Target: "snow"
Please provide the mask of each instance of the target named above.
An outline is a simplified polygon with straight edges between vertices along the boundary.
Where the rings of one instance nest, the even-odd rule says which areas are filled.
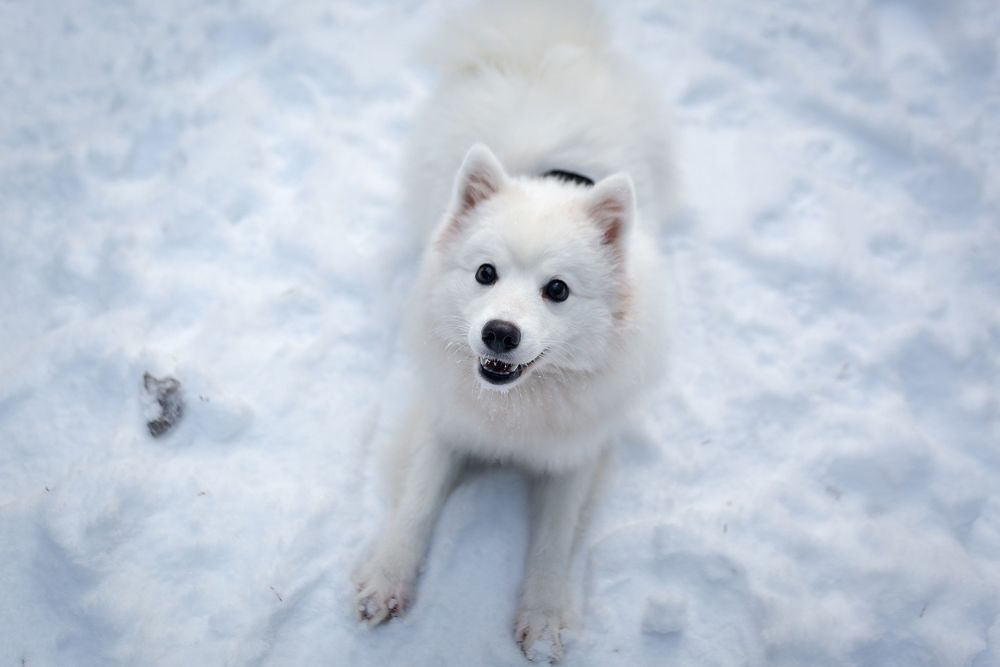
[[[686,612],[686,603],[683,597],[679,597],[676,593],[668,592],[657,596],[652,596],[647,599],[642,621],[642,629],[644,633],[656,635],[670,635],[683,631]]]
[[[406,616],[372,632],[355,620],[349,574],[385,512],[378,451],[406,394],[392,349],[418,250],[406,245],[396,172],[410,116],[428,84],[411,66],[414,44],[450,10],[448,3],[96,1],[0,4],[0,591],[0,663],[22,665],[521,664],[512,625],[527,533],[527,487],[514,470],[478,470],[459,486],[442,516],[414,604]],[[670,377],[638,411],[601,489],[578,559],[577,622],[565,647],[567,665],[999,665],[1000,639],[1000,5],[986,0],[943,2],[777,0],[768,2],[606,2],[617,43],[647,70],[671,112],[683,206],[660,243],[669,257]],[[145,372],[182,382],[186,414],[173,430],[154,440],[146,427]]]

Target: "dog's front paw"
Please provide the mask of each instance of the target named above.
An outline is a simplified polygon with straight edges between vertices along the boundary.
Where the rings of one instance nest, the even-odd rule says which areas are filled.
[[[564,616],[559,609],[546,609],[524,608],[518,613],[515,632],[515,638],[525,656],[532,662],[542,662],[555,663],[562,659],[563,650],[561,639],[561,632],[566,626]]]
[[[390,575],[380,568],[371,568],[353,577],[357,592],[355,600],[357,617],[373,626],[401,615],[408,607],[411,597],[412,586],[400,577]]]

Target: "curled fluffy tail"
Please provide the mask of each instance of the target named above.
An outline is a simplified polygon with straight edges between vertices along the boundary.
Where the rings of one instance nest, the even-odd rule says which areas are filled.
[[[446,21],[442,29],[434,35],[426,50],[428,64],[446,76],[487,67],[503,69],[526,70],[538,66],[551,52],[572,49],[595,51],[606,49],[608,41],[604,20],[586,0],[507,0],[482,2]]]

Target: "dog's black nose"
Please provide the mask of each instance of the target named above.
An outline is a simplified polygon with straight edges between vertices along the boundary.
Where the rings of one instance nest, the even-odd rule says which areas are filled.
[[[498,353],[502,353],[507,352],[517,347],[520,341],[521,333],[517,326],[509,322],[498,320],[490,320],[484,327],[482,333],[482,339],[488,348]]]

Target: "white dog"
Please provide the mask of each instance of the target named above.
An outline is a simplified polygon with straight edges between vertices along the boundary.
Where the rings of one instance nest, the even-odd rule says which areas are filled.
[[[577,2],[536,0],[484,4],[456,19],[439,36],[434,54],[443,77],[414,128],[415,140],[408,168],[409,210],[431,232],[414,301],[420,391],[394,457],[394,502],[387,525],[356,575],[359,615],[374,625],[405,611],[435,522],[463,461],[470,459],[520,466],[532,477],[531,538],[514,636],[527,656],[557,660],[561,655],[560,632],[568,620],[567,576],[581,514],[612,436],[665,353],[660,318],[664,277],[652,239],[639,223],[664,220],[671,183],[661,111],[640,75],[610,48],[594,14]]]

